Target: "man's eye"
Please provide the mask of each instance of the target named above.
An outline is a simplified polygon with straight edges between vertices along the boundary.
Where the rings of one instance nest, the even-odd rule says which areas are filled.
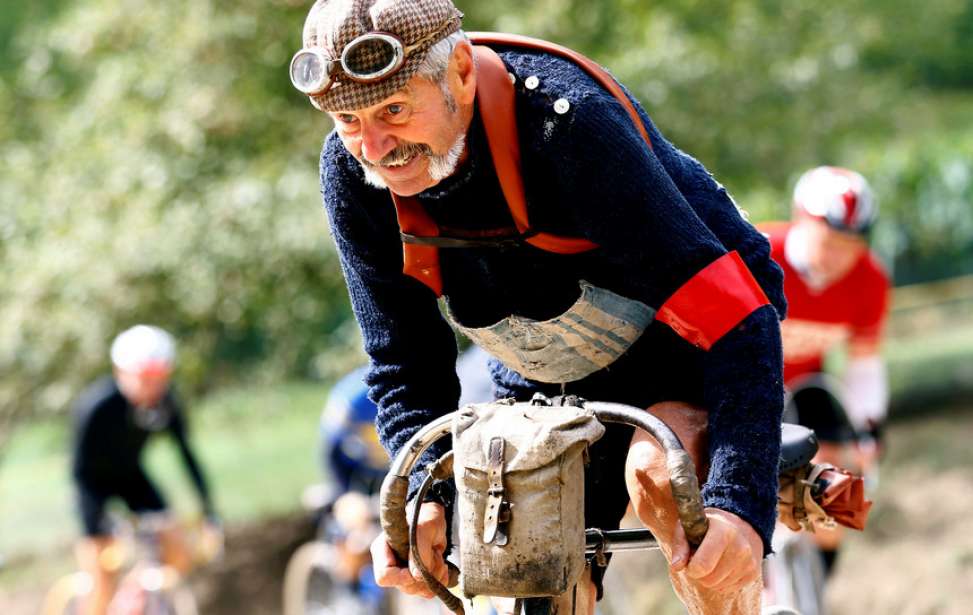
[[[344,124],[351,124],[357,121],[357,119],[355,116],[348,114],[338,114],[337,117],[340,122]]]
[[[404,105],[398,104],[391,104],[386,107],[387,114],[392,115],[399,115],[405,110]]]

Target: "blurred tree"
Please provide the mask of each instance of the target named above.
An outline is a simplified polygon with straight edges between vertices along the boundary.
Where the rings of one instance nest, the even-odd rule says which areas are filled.
[[[345,353],[355,340],[342,325],[349,320],[346,295],[321,209],[317,175],[317,152],[329,125],[289,85],[285,68],[293,49],[299,46],[305,3],[249,0],[230,4],[201,0],[164,2],[94,0],[65,4],[57,19],[21,31],[12,48],[13,69],[5,74],[0,93],[0,109],[17,121],[3,124],[0,151],[0,310],[0,435],[14,414],[63,409],[85,380],[108,368],[107,348],[119,329],[138,321],[158,323],[180,339],[180,377],[193,391],[227,378],[278,377],[326,369],[329,348]]]
[[[508,0],[498,5],[477,4],[466,10],[476,28],[507,30],[551,39],[579,49],[613,70],[643,103],[668,139],[703,161],[756,219],[788,216],[792,185],[803,170],[823,163],[854,167],[873,181],[884,211],[876,242],[891,264],[902,268],[902,281],[915,281],[971,271],[973,207],[967,179],[973,170],[973,0],[931,0],[920,7],[907,0],[794,0],[784,3],[767,0],[728,0],[718,3],[690,0],[649,3],[632,0],[593,2],[582,0],[546,0],[528,5]]]
[[[181,377],[196,390],[228,379],[301,375],[345,366],[354,352],[356,334],[318,196],[317,151],[330,124],[290,87],[285,71],[311,0],[244,0],[230,4],[204,0],[153,3],[145,0],[47,0],[17,4],[0,25],[0,114],[13,120],[0,123],[0,438],[11,416],[61,409],[83,380],[107,368],[106,346],[117,331],[136,321],[153,321],[174,331],[182,342]],[[973,0],[929,0],[918,10],[908,0],[754,0],[642,2],[638,0],[562,0],[457,2],[467,14],[466,28],[517,32],[550,39],[576,48],[612,69],[643,103],[666,137],[704,162],[757,219],[787,214],[792,183],[805,168],[830,162],[859,169],[874,182],[885,212],[875,240],[911,280],[957,273],[973,261],[973,104]]]

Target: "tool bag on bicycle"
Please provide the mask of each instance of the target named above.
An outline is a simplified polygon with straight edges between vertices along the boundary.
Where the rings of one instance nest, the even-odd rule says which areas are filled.
[[[462,588],[466,596],[483,595],[514,597],[555,596],[573,587],[584,568],[584,458],[587,447],[602,436],[605,429],[591,411],[572,406],[547,406],[498,402],[468,406],[458,413],[452,425],[457,504],[456,513],[459,517]]]

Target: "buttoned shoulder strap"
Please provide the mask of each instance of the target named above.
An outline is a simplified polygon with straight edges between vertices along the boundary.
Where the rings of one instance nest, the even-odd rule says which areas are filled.
[[[619,102],[630,117],[634,125],[648,146],[652,147],[651,140],[641,118],[633,104],[617,81],[603,68],[595,62],[574,50],[551,42],[520,35],[491,32],[472,32],[468,34],[472,42],[479,45],[495,45],[542,51],[571,61],[584,70]]]
[[[594,249],[598,245],[583,238],[567,238],[534,231],[529,224],[526,199],[521,171],[520,144],[515,113],[514,89],[505,66],[497,53],[488,47],[477,45],[474,49],[477,61],[477,97],[492,159],[507,204],[518,230],[529,244],[546,251],[563,254],[574,254]]]

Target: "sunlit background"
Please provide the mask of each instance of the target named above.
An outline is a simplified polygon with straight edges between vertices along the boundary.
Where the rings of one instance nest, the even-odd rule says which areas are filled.
[[[0,613],[35,613],[46,586],[74,564],[69,546],[77,533],[67,475],[67,406],[85,382],[108,370],[107,346],[115,333],[136,322],[153,322],[173,332],[180,342],[177,381],[190,406],[193,432],[231,535],[225,569],[199,581],[207,613],[277,613],[279,569],[304,528],[299,499],[302,488],[319,479],[315,435],[318,413],[332,381],[364,360],[319,196],[317,161],[329,121],[289,86],[286,69],[311,2],[294,0],[166,0],[37,0],[4,2],[0,16],[0,423]],[[869,179],[881,203],[881,220],[871,239],[897,284],[886,350],[891,372],[893,424],[871,528],[853,540],[832,590],[834,613],[960,614],[973,600],[973,454],[968,443],[973,437],[973,0],[659,0],[565,0],[468,2],[460,2],[467,30],[501,30],[545,38],[576,48],[611,69],[640,99],[664,135],[705,164],[756,222],[787,217],[794,180],[807,168],[829,163],[857,169]],[[149,455],[176,503],[187,487],[171,449],[159,444]],[[678,613],[664,584],[639,584],[656,613]]]

